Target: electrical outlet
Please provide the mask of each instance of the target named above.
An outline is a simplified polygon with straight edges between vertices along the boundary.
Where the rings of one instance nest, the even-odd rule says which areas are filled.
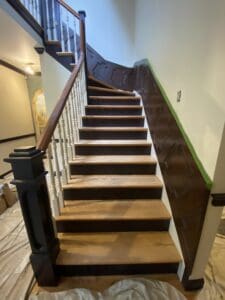
[[[182,95],[182,91],[180,89],[177,93],[177,101],[178,103],[181,102]]]

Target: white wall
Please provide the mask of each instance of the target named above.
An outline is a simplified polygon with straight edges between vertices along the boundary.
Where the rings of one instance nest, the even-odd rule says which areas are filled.
[[[0,140],[2,140],[10,138],[29,134],[34,133],[34,129],[28,92],[26,78],[25,76],[20,74],[5,67],[0,65],[0,101],[1,105],[0,114]],[[24,139],[0,144],[0,174],[7,172],[10,168],[10,164],[3,163],[3,159],[6,158],[13,149],[19,146],[34,145],[36,140],[33,138]]]
[[[42,73],[42,80],[43,88],[45,96],[46,106],[48,115],[50,115],[56,104],[71,74],[69,71],[60,64],[52,57],[45,52],[40,56],[41,67]]]
[[[135,31],[135,17],[134,4],[135,0],[75,0],[77,1],[70,0],[66,0],[67,3],[73,7],[76,11],[81,10],[85,10],[87,14],[86,23],[87,39],[88,43],[106,59],[113,61],[113,62],[128,66],[133,66],[135,59],[134,55]]]
[[[40,71],[40,66],[39,57],[34,48],[38,44],[42,45],[41,37],[37,35],[27,23],[15,11],[6,1],[0,1],[0,27],[1,31],[0,38],[0,58],[6,60],[15,66],[21,69],[24,69],[28,63],[32,63],[32,67],[35,72]]]
[[[223,126],[225,118],[225,61],[224,57],[225,49],[225,33],[224,35],[225,21],[224,15],[225,7],[225,2],[220,0],[210,1],[212,0],[169,0],[165,1],[159,0],[136,0],[136,54],[139,59],[148,58],[157,76],[165,90],[187,133],[200,159],[211,178],[213,177],[218,151],[221,139]],[[176,95],[178,90],[182,90],[183,95],[181,103],[176,103]]]

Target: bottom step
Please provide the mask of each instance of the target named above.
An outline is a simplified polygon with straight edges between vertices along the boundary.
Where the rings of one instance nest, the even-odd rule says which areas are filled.
[[[179,254],[170,236],[167,232],[120,232],[118,233],[101,233],[59,234],[60,246],[61,250],[57,259],[56,266],[56,270],[59,275],[63,276],[107,275],[124,274],[174,273],[177,272],[178,265],[181,259]]]

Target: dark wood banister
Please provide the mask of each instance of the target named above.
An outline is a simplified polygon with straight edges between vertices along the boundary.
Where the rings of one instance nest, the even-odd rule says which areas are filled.
[[[51,141],[52,136],[59,120],[67,101],[69,95],[76,79],[82,64],[84,61],[84,54],[85,53],[81,52],[80,57],[76,66],[75,66],[73,71],[55,107],[49,119],[46,127],[37,145],[37,149],[42,151],[46,151]]]
[[[65,8],[72,14],[77,18],[80,19],[80,17],[79,13],[78,13],[67,4],[62,0],[57,0],[58,4],[59,3]]]

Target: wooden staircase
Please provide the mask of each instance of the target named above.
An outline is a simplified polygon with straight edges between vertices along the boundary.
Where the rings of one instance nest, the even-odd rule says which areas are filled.
[[[63,186],[63,192],[64,206],[56,220],[60,249],[55,266],[57,274],[64,276],[121,274],[176,273],[181,259],[168,231],[171,217],[161,199],[163,185],[159,178],[155,175],[157,162],[151,155],[151,143],[147,138],[148,129],[144,127],[144,116],[140,97],[131,92],[119,90],[89,76],[88,103],[86,107],[86,115],[82,117],[83,125],[79,130],[80,140],[75,146],[76,158],[69,162],[71,177],[68,183]]]
[[[46,128],[36,146],[16,148],[6,160],[11,164],[22,210],[32,252],[31,263],[39,286],[58,285],[57,275],[132,274],[177,272],[178,266],[181,259],[168,231],[171,217],[161,199],[163,184],[156,175],[157,160],[150,155],[152,147],[145,123],[145,117],[141,99],[136,93],[119,89],[88,74],[88,68],[95,73],[97,77],[107,79],[111,82],[113,72],[119,70],[116,74],[116,83],[123,88],[127,82],[127,89],[136,88],[143,91],[144,100],[154,133],[154,138],[161,161],[161,169],[166,182],[171,209],[175,215],[174,219],[185,265],[182,282],[186,288],[191,289],[202,287],[203,279],[190,280],[196,259],[196,255],[202,231],[205,211],[208,204],[209,191],[187,146],[172,114],[166,104],[148,67],[128,69],[98,58],[86,43],[85,24],[85,11],[77,12],[62,0],[37,1],[6,0],[39,35],[43,41],[44,49],[37,47],[36,51],[41,55],[44,50],[70,71],[71,75],[50,117]],[[55,217],[57,233],[53,230]],[[97,57],[93,65],[92,57]],[[168,135],[170,142],[168,148]]]

